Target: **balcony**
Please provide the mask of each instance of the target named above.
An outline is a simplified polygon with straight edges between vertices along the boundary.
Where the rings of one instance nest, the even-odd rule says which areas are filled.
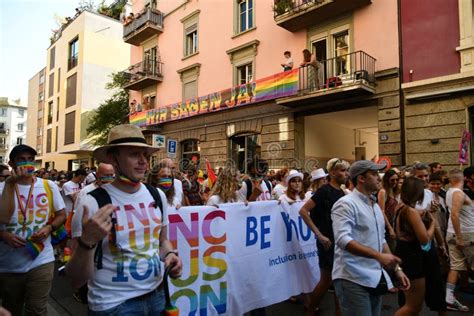
[[[3,128],[5,127],[0,127],[0,135],[8,135],[9,133],[9,129]]]
[[[125,80],[124,89],[132,90],[136,90],[138,91],[155,84],[162,82],[163,78],[162,73],[162,63],[158,61],[154,60],[145,60],[130,67],[124,72],[125,76]]]
[[[146,8],[135,16],[135,18],[129,23],[124,25],[123,36],[124,41],[127,43],[138,46],[144,41],[151,37],[151,36],[160,34],[163,30],[163,12],[150,8]]]
[[[294,32],[305,29],[320,22],[334,18],[348,12],[350,12],[360,7],[371,4],[371,0],[274,0],[274,4],[273,8],[274,12],[274,19],[278,26],[282,27],[289,31]]]
[[[306,102],[322,101],[335,101],[335,100],[374,94],[375,92],[375,58],[362,51],[357,51],[352,53],[347,54],[317,62],[317,67],[310,65],[299,68],[298,94],[294,96],[289,97],[278,100],[278,103],[290,106],[296,106]]]

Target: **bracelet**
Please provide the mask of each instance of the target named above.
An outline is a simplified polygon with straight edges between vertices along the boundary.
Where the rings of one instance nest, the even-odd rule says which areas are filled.
[[[82,241],[81,237],[80,237],[78,238],[77,239],[78,245],[82,248],[87,250],[91,250],[95,248],[96,246],[96,244],[90,245],[87,244]]]
[[[403,271],[401,267],[399,267],[401,266],[397,264],[397,266],[396,264],[394,271],[395,269],[395,272]]]
[[[57,230],[57,227],[52,223],[48,225],[50,225],[53,233],[55,231]]]
[[[177,256],[178,258],[178,251],[176,250],[170,250],[172,251],[168,251],[161,259],[161,261],[163,261],[164,263],[165,259],[169,256],[167,255],[173,254]]]

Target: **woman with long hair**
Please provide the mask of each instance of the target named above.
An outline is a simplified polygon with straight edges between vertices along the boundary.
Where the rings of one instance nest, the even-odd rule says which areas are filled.
[[[287,188],[285,182],[286,184],[286,178],[288,175],[288,168],[284,167],[276,172],[275,179],[277,182],[272,191],[272,195],[273,199],[278,200],[281,195],[283,195]]]
[[[317,190],[328,182],[327,179],[328,175],[324,170],[323,168],[318,168],[320,169],[313,170],[309,176],[308,178],[310,181],[310,185],[308,189],[305,189],[305,195],[306,199],[309,199]]]
[[[398,316],[407,315],[416,315],[421,311],[423,302],[425,298],[425,275],[423,265],[423,252],[428,252],[431,245],[431,241],[435,231],[435,220],[429,211],[425,211],[421,216],[419,211],[415,209],[415,205],[419,202],[423,201],[424,195],[424,183],[422,180],[412,177],[406,178],[401,190],[401,199],[402,203],[397,211],[395,222],[397,238],[397,245],[394,253],[402,260],[401,267],[396,267],[396,271],[401,268],[410,280],[411,287],[404,293],[405,299],[405,304],[394,314]]]
[[[166,201],[169,207],[176,207],[178,210],[181,206],[181,202],[177,198],[174,186],[174,179],[172,175],[172,170],[164,163],[159,163],[153,167],[147,178],[147,183],[157,188],[161,189],[164,193],[166,197]]]
[[[305,201],[305,193],[303,189],[303,181],[304,177],[302,173],[301,173],[296,170],[291,170],[287,177],[287,189],[284,194],[280,196],[279,201],[285,201],[290,204],[292,204],[296,202],[300,202]]]
[[[218,179],[211,190],[209,199],[207,201],[207,205],[217,206],[218,204],[240,202],[244,202],[238,193],[240,180],[240,175],[239,171],[234,168],[235,167],[227,166],[219,173]]]
[[[399,174],[396,170],[390,169],[384,175],[382,181],[383,188],[379,190],[377,197],[378,203],[383,212],[385,221],[386,231],[386,239],[391,250],[393,251],[395,246],[394,242],[396,238],[395,232],[393,228],[395,216],[395,214],[398,204],[399,186],[398,188]]]

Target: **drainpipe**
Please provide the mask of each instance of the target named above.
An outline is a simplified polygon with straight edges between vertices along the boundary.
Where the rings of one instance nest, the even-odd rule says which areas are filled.
[[[404,91],[402,90],[403,74],[403,60],[402,37],[402,29],[401,0],[397,0],[398,26],[399,65],[399,96],[400,118],[400,131],[401,153],[402,165],[406,165],[406,143],[405,120],[405,102]]]

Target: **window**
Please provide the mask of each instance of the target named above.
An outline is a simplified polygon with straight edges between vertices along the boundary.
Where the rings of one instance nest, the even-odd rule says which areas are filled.
[[[252,81],[253,77],[252,78],[253,68],[252,63],[248,63],[250,64],[247,64],[240,66],[237,67],[237,82],[239,85],[248,83]]]
[[[147,95],[149,96],[145,96],[142,98],[143,102],[143,110],[145,110],[154,109],[155,107],[156,100],[156,96],[154,95]]]
[[[39,79],[39,83],[40,85],[44,83],[45,81],[45,75],[44,71],[45,70],[41,71]]]
[[[0,122],[0,131],[5,132],[5,123],[4,122]]]
[[[157,7],[157,0],[147,0],[145,5],[145,8],[149,8],[156,9]]]
[[[37,134],[38,136],[42,136],[42,128],[38,128],[37,130]]]
[[[183,44],[183,53],[184,57],[186,57],[198,53],[198,24],[199,14],[200,10],[196,10],[182,19],[180,20],[183,24],[184,43]]]
[[[74,74],[67,79],[66,104],[66,108],[72,106],[76,104],[76,98],[77,80],[77,73]]]
[[[50,54],[50,66],[49,68],[50,70],[54,68],[55,66],[55,47],[53,47],[52,49],[51,47]]]
[[[0,163],[3,163],[4,161],[4,160],[3,156],[0,156]]]
[[[231,158],[241,173],[247,173],[247,164],[252,161],[257,157],[260,157],[261,147],[259,144],[259,134],[241,134],[235,136],[230,139],[230,154]]]
[[[53,101],[50,101],[48,104],[48,111],[47,124],[52,124],[53,118]]]
[[[23,144],[23,138],[19,137],[17,137],[16,145],[20,145]]]
[[[254,16],[253,7],[253,0],[242,0],[238,1],[238,27],[239,33],[243,32],[254,27],[253,14]]]
[[[59,118],[59,111],[60,103],[60,99],[61,98],[57,97],[57,106],[56,111],[57,109],[56,114],[56,122],[58,122]]]
[[[41,92],[40,91],[39,95],[38,99],[39,97],[39,101],[44,101],[44,94],[45,93]]]
[[[194,54],[198,52],[198,41],[197,24],[196,24],[187,29],[186,28],[185,48],[185,54],[183,55],[188,56]]]
[[[75,39],[70,42],[69,43],[68,63],[68,70],[69,70],[77,66],[78,62],[78,58],[79,50],[78,52],[79,47],[78,38],[77,36]]]
[[[55,131],[55,142],[54,149],[55,147],[54,151],[57,152],[58,148],[58,126],[56,126]]]
[[[6,143],[5,138],[4,137],[0,137],[0,146],[4,147]]]
[[[7,115],[7,110],[9,109],[5,108],[1,108],[0,111],[0,116],[2,117],[6,117]]]
[[[24,124],[22,123],[18,124],[17,125],[17,131],[23,131],[24,127]]]
[[[49,79],[48,93],[48,97],[51,97],[53,95],[54,91],[54,72],[50,74]]]
[[[46,152],[49,153],[51,152],[51,145],[52,129],[48,129],[47,131],[46,148]]]
[[[24,117],[24,110],[23,109],[19,109],[18,112],[18,116],[22,118]]]
[[[61,68],[59,68],[58,71],[58,81],[57,88],[57,92],[60,92],[61,80]]]
[[[198,141],[194,139],[188,139],[190,140],[186,140],[181,143],[182,153],[182,160],[181,167],[183,171],[186,170],[188,165],[192,163],[198,164],[200,157],[199,149],[198,145]]]
[[[185,83],[183,83],[183,101],[189,100],[197,97],[197,82],[196,80]]]
[[[349,56],[346,54],[349,54],[349,35],[347,29],[346,31],[333,35],[334,41],[334,56],[336,59],[335,65],[336,69],[336,74],[339,75],[343,74],[347,74],[349,69]]]
[[[65,132],[64,143],[65,145],[74,143],[75,133],[75,110],[71,112],[66,114],[65,123]]]
[[[194,98],[198,97],[198,80],[200,69],[200,65],[201,64],[197,63],[177,71],[181,75],[182,89],[182,100],[185,101]]]

